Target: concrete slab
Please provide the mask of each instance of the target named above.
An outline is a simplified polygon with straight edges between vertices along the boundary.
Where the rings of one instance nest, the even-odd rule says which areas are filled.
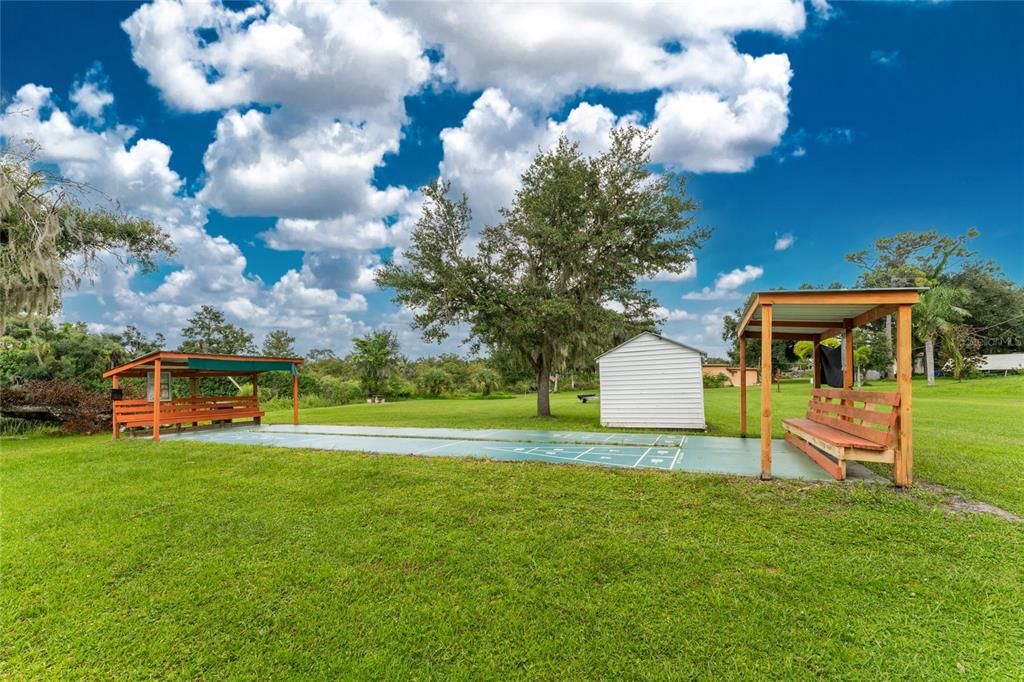
[[[758,476],[760,472],[760,449],[758,439],[722,438],[673,434],[650,434],[444,429],[400,427],[362,427],[323,425],[266,425],[253,427],[165,434],[164,438],[228,444],[250,444],[280,447],[448,457],[474,457],[510,461],[541,461],[625,468],[640,468],[749,476]],[[824,481],[833,479],[801,452],[783,440],[773,440],[773,473],[776,477]],[[862,480],[882,480],[860,465],[853,465],[847,469],[850,477]]]

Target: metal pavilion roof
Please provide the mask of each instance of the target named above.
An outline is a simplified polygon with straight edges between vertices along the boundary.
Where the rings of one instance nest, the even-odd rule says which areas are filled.
[[[899,305],[917,303],[924,288],[880,288],[876,289],[817,289],[757,292],[751,298],[746,307],[739,326],[738,334],[760,333],[762,329],[761,318],[762,305],[772,305],[772,331],[775,336],[800,336],[810,338],[822,338],[839,334],[846,328],[854,328],[874,321],[894,312]]]
[[[146,354],[105,372],[103,378],[118,377],[145,377],[148,372],[154,371],[156,362],[159,358],[162,371],[171,372],[180,377],[225,376],[248,375],[266,371],[289,370],[304,363],[304,358],[293,358],[195,353],[159,350]]]

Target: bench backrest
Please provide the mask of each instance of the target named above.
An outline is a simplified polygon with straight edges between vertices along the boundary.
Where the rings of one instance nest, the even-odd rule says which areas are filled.
[[[190,418],[197,414],[213,414],[233,410],[245,410],[250,411],[259,409],[257,396],[197,396],[176,398],[169,401],[160,401],[161,416],[168,419],[178,416]],[[142,399],[128,399],[113,402],[114,417],[119,421],[124,421],[141,418],[147,415],[151,418],[154,409],[153,402]]]
[[[812,389],[812,397],[808,407],[807,418],[811,420],[866,439],[888,448],[892,446],[895,437],[900,399],[899,393],[872,392],[843,389]],[[890,409],[882,412],[876,406]],[[863,407],[856,407],[853,403],[862,403]]]

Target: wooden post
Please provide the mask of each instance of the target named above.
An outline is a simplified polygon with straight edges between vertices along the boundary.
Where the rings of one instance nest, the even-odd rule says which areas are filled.
[[[198,378],[194,377],[190,379],[190,391],[192,397],[199,397],[199,389]],[[199,422],[192,422],[192,427],[197,427]]]
[[[913,461],[912,440],[912,309],[912,305],[900,305],[897,314],[897,341],[896,345],[897,379],[897,386],[900,397],[900,404],[898,410],[898,447],[894,455],[893,474],[894,483],[900,487],[911,486]]]
[[[258,386],[258,375],[254,373],[251,377],[253,396],[255,404],[255,408],[258,410],[259,409]],[[255,424],[259,425],[261,422],[261,418],[257,416],[253,420]]]
[[[843,350],[844,356],[843,379],[843,385],[844,389],[853,389],[854,368],[853,351],[853,331],[852,320],[848,319],[844,321],[844,345]]]
[[[822,370],[820,354],[820,349],[821,345],[820,340],[815,340],[813,343],[813,387],[816,389],[820,389],[822,380]]]
[[[761,480],[771,480],[771,451],[772,429],[771,391],[772,373],[772,305],[766,304],[761,307],[762,330],[761,335],[761,429],[760,434]]]
[[[116,408],[113,400],[111,401],[112,431],[112,436],[114,439],[118,439],[120,434],[118,420],[117,422]],[[117,390],[119,387],[119,377],[115,375],[112,378],[112,389]]]
[[[843,336],[843,386],[844,390],[851,390],[853,387],[854,365],[853,356],[853,328],[851,319],[845,319],[843,322],[844,331]],[[853,401],[842,400],[841,404],[849,407],[853,407]],[[845,416],[840,416],[841,421],[852,421],[852,418]]]
[[[298,375],[293,373],[292,379],[293,401],[293,424],[298,426],[299,422],[298,392]]]
[[[741,336],[739,339],[739,356],[740,378],[740,433],[744,438],[747,434],[747,388],[746,375],[747,371],[746,360],[746,355],[747,347],[745,338]]]
[[[154,441],[159,441],[160,431],[161,383],[161,361],[158,357],[154,362],[154,377],[153,388],[154,392],[153,399],[153,423],[152,425],[153,433],[152,437]]]

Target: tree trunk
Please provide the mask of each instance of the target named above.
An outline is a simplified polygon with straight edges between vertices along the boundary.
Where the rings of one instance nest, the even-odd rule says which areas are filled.
[[[927,386],[935,386],[934,369],[934,340],[929,340],[925,342],[925,358],[926,364]]]
[[[550,371],[549,364],[546,357],[541,356],[537,365],[537,417],[551,417],[550,402]]]

